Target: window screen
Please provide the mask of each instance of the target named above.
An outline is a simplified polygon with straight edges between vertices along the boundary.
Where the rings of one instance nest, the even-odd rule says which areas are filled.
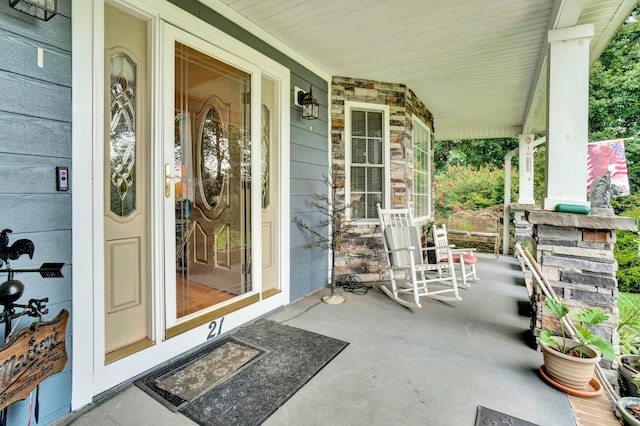
[[[413,195],[414,217],[418,218],[425,217],[430,215],[431,205],[430,196],[431,192],[430,185],[430,132],[428,128],[418,120],[413,120],[413,130],[412,134],[413,140],[413,164],[414,168]]]
[[[351,119],[351,140],[350,193],[351,215],[353,219],[377,219],[376,203],[382,203],[384,188],[384,153],[383,122],[384,116],[383,111],[352,110]]]

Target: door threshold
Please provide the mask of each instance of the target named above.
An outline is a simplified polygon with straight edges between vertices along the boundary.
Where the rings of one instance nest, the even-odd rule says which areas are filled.
[[[155,345],[155,342],[150,339],[146,338],[141,340],[112,351],[105,354],[105,366],[116,361],[122,359],[135,353]]]

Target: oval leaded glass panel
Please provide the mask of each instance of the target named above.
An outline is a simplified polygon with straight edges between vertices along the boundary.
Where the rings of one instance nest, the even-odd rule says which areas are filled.
[[[119,54],[111,57],[110,88],[110,177],[110,208],[112,212],[121,217],[125,217],[131,214],[136,208],[136,172],[135,168],[136,156],[136,112],[135,103],[136,65],[128,55]]]
[[[210,207],[214,207],[219,203],[223,187],[225,175],[229,173],[231,167],[229,162],[230,154],[229,140],[224,133],[222,124],[219,113],[215,108],[210,108],[205,117],[202,129],[201,142],[201,160],[200,169],[203,194],[206,202]]]

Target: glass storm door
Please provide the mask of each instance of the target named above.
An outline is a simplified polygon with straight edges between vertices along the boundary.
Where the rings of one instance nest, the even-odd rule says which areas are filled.
[[[175,219],[175,255],[172,272],[166,271],[175,277],[175,283],[167,276],[166,307],[168,327],[195,318],[217,306],[227,306],[253,292],[251,258],[251,129],[251,92],[252,75],[230,62],[219,58],[215,48],[199,40],[192,40],[183,34],[180,39],[174,39],[172,44],[174,96],[172,154],[165,165],[165,195],[173,204],[173,215]]]
[[[148,101],[149,97],[146,72],[147,44],[147,23],[115,8],[105,5],[105,93],[104,184],[105,338],[105,363],[113,361],[151,345],[151,322],[149,266],[149,219],[150,211],[148,198],[149,176],[147,160],[150,148]]]

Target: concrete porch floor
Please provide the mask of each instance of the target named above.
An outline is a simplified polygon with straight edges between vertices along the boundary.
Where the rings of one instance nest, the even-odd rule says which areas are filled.
[[[539,377],[537,370],[542,363],[542,355],[526,344],[528,325],[526,289],[518,262],[510,257],[481,256],[477,266],[481,281],[460,292],[464,301],[449,304],[429,299],[424,300],[423,309],[408,309],[394,302],[376,288],[361,296],[346,293],[347,302],[339,305],[325,304],[319,300],[328,290],[323,289],[267,316],[271,320],[350,342],[349,346],[271,416],[263,425],[474,425],[477,408],[483,406],[544,426],[593,425],[620,425],[608,408],[606,399],[572,398],[548,385]],[[132,385],[82,413],[73,414],[56,424],[64,425],[193,425],[191,421],[182,415],[171,412]]]

